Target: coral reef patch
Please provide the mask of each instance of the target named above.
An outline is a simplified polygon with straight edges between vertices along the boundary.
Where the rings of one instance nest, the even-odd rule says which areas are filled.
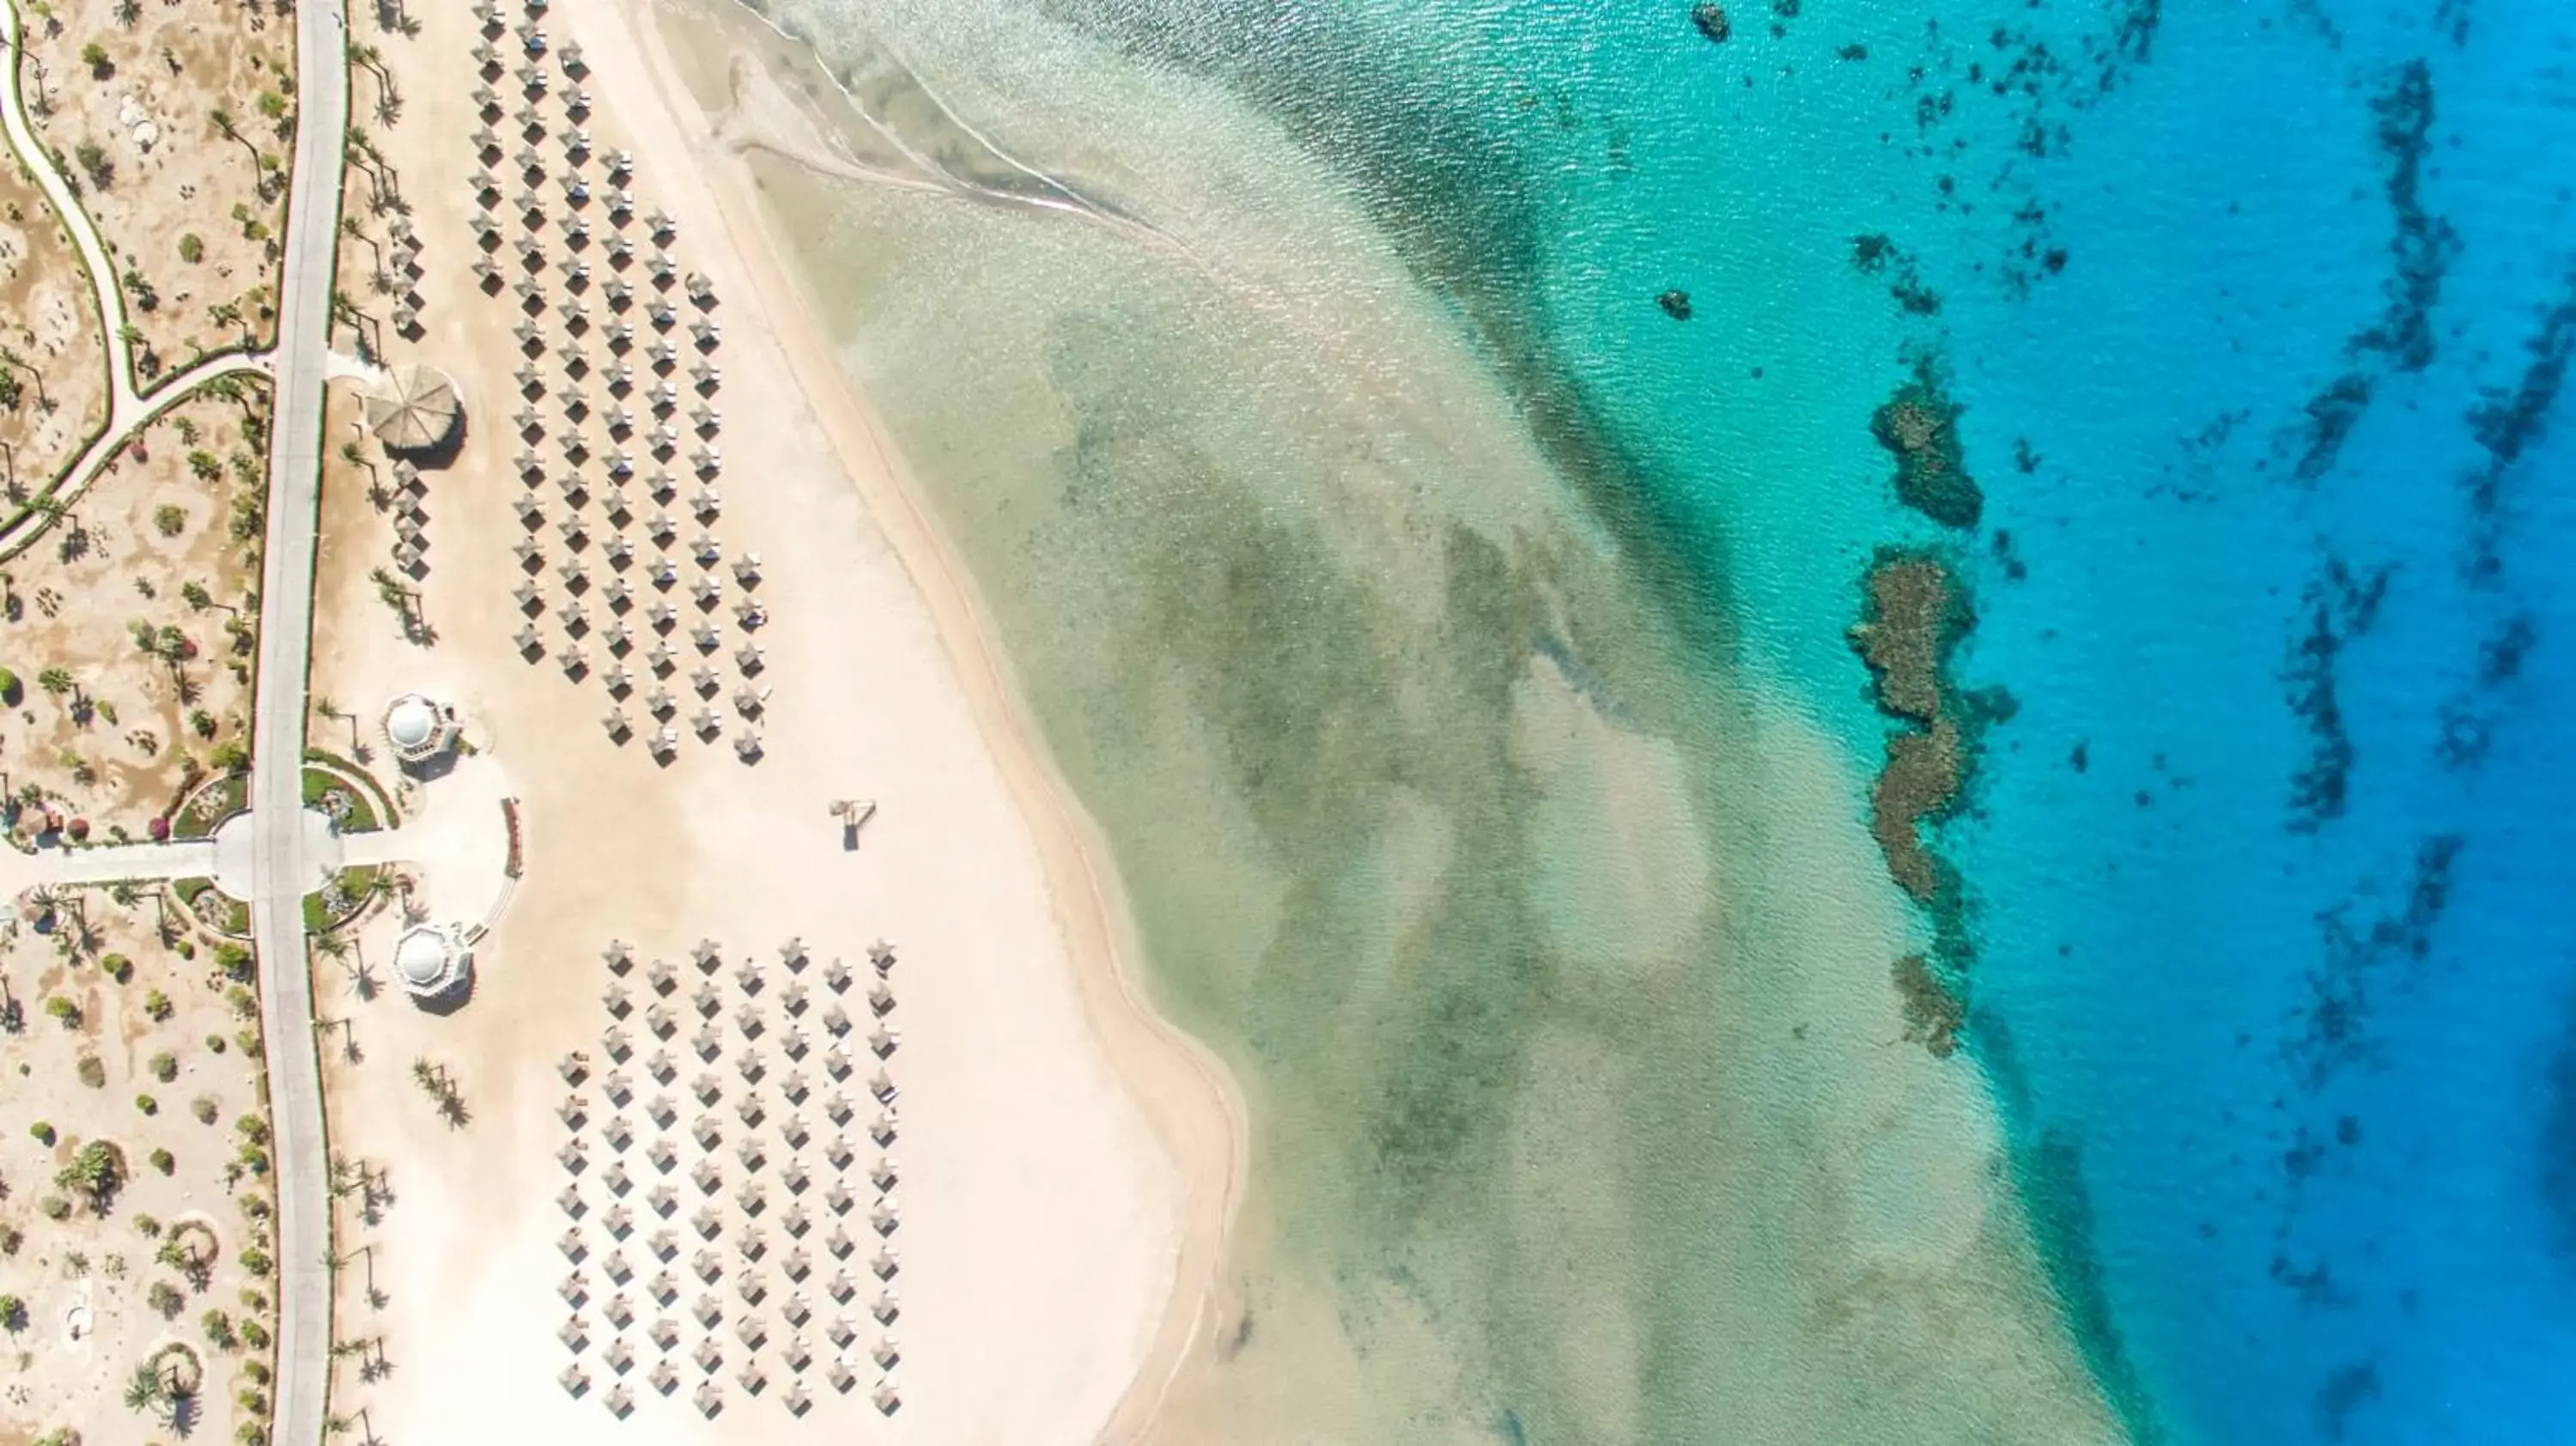
[[[1960,409],[1947,395],[1935,368],[1927,361],[1917,363],[1914,376],[1871,416],[1871,433],[1896,461],[1894,487],[1901,503],[1942,525],[1962,529],[1975,526],[1982,514],[1983,491],[1966,469],[1956,426]]]

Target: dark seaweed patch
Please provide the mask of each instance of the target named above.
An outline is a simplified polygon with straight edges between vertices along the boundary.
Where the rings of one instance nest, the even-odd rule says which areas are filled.
[[[2389,167],[2384,191],[2394,223],[2390,274],[2382,286],[2383,306],[2380,317],[2347,340],[2344,354],[2358,365],[2332,382],[2304,407],[2304,420],[2290,436],[2296,454],[2295,477],[2313,483],[2333,468],[2341,449],[2373,399],[2382,372],[2419,372],[2433,361],[2436,349],[2431,317],[2459,241],[2452,226],[2423,206],[2422,187],[2436,109],[2430,68],[2420,57],[2402,67],[2391,86],[2371,101],[2375,140]]]
[[[2032,1217],[2033,1233],[2076,1337],[2104,1393],[2141,1446],[2164,1440],[2147,1392],[2125,1352],[2095,1239],[2096,1225],[2081,1167],[2080,1145],[2071,1131],[2050,1127],[2022,1157],[2020,1172]]]
[[[2344,648],[2369,630],[2386,595],[2391,572],[2384,567],[2357,575],[2340,559],[2331,559],[2322,575],[2302,593],[2307,628],[2294,644],[2285,677],[2290,689],[2289,704],[2307,727],[2311,740],[2309,759],[2293,777],[2291,787],[2292,829],[2312,833],[2345,811],[2354,750],[2340,702],[2337,671]]]
[[[2555,1054],[2550,1062],[2545,1083],[2547,1105],[2542,1132],[2537,1184],[2549,1226],[2554,1253],[2561,1267],[2576,1276],[2576,1008],[2567,1008]]]
[[[2378,981],[2394,966],[2422,964],[2430,956],[2436,930],[2447,907],[2464,838],[2454,832],[2429,836],[2417,846],[2400,908],[2363,921],[2355,920],[2358,900],[2346,900],[2318,914],[2322,961],[2309,975],[2310,997],[2299,1032],[2284,1049],[2311,1091],[2320,1088],[2342,1068],[2376,1057],[2377,1045],[2371,1033]]]
[[[1940,295],[1922,282],[1916,257],[1882,233],[1856,237],[1854,241],[1854,266],[1865,274],[1887,279],[1891,295],[1907,315],[1928,316],[1938,314],[1942,304]]]
[[[2376,390],[2373,376],[2363,372],[2350,372],[2338,377],[2304,405],[2305,436],[2292,473],[2299,481],[2312,482],[2330,473],[2339,458],[2341,449],[2366,412]]]
[[[2471,435],[2488,456],[2485,464],[2467,478],[2466,493],[2471,516],[2468,573],[2474,581],[2491,582],[2501,573],[2500,554],[2507,484],[2526,452],[2546,435],[2548,421],[2562,393],[2571,359],[2576,359],[2576,276],[2570,276],[2564,297],[2544,315],[2537,330],[2525,343],[2527,362],[2512,390],[2487,390],[2467,417]]]
[[[2349,1364],[2334,1371],[2321,1384],[2313,1399],[2318,1435],[2331,1443],[2345,1440],[2355,1411],[2381,1395],[2382,1385],[2374,1363],[2363,1361]]]
[[[2493,696],[2517,679],[2531,651],[2537,646],[2536,624],[2528,611],[2518,611],[2502,621],[2480,645],[2475,685],[2444,701],[2439,714],[2441,731],[2436,754],[2445,768],[2456,771],[2472,768],[2483,762],[2492,745],[2498,702]]]
[[[2520,612],[2509,618],[2480,645],[2478,679],[2480,687],[2493,688],[2503,686],[2518,677],[2537,641],[2536,626],[2529,612]]]
[[[2354,338],[2348,350],[2385,353],[2398,371],[2421,371],[2436,355],[2430,318],[2459,239],[2450,224],[2425,210],[2421,190],[2435,110],[2430,67],[2420,58],[2407,64],[2392,87],[2372,102],[2378,145],[2391,164],[2385,193],[2397,226],[2391,245],[2393,272],[2383,288],[2387,306],[2380,321]]]
[[[1964,1006],[1960,994],[1938,974],[1922,954],[1908,954],[1895,961],[1892,973],[1903,1006],[1905,1040],[1923,1045],[1935,1058],[1947,1058],[1954,1052],[1964,1019]]]

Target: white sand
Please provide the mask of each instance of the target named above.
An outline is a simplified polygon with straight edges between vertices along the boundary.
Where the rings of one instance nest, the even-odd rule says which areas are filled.
[[[320,967],[324,1011],[355,1015],[365,1063],[332,1062],[333,1149],[385,1165],[397,1200],[377,1228],[343,1224],[343,1249],[375,1247],[344,1293],[342,1337],[382,1336],[394,1371],[372,1384],[344,1365],[333,1406],[393,1440],[746,1441],[789,1439],[1039,1442],[1091,1440],[1145,1368],[1145,1398],[1196,1327],[1240,1157],[1220,1075],[1140,1013],[1116,967],[1129,933],[1100,851],[1017,721],[970,596],[759,234],[746,187],[650,51],[659,42],[611,0],[570,0],[550,12],[549,34],[586,50],[596,147],[634,150],[639,215],[664,206],[678,219],[677,260],[712,276],[721,304],[723,546],[761,554],[769,614],[763,761],[687,738],[668,769],[605,735],[606,688],[517,656],[511,413],[515,298],[476,295],[466,274],[472,22],[464,6],[415,7],[424,35],[384,43],[407,93],[407,115],[377,140],[401,172],[425,248],[425,339],[390,350],[456,374],[474,427],[458,465],[434,476],[424,612],[440,636],[427,651],[400,642],[366,579],[390,535],[357,501],[328,502],[319,691],[363,712],[412,687],[457,701],[524,804],[527,875],[476,959],[475,997],[451,1017],[420,1013],[393,992],[359,1005],[331,964]],[[896,941],[902,1182],[900,1411],[888,1421],[866,1401],[877,1371],[856,1349],[859,1388],[840,1396],[824,1380],[832,1348],[813,1330],[815,1409],[799,1423],[777,1400],[790,1378],[772,1351],[767,1392],[747,1398],[725,1365],[726,1408],[709,1423],[689,1405],[698,1327],[684,1320],[679,1393],[666,1401],[641,1384],[656,1352],[636,1334],[638,1413],[620,1424],[599,1403],[614,1373],[559,1343],[559,1146],[557,1056],[599,1044],[607,939],[676,960],[700,935],[769,959],[789,935],[864,972],[868,940]],[[475,1118],[459,1132],[440,1125],[407,1075],[418,1056],[452,1067]],[[846,853],[826,805],[847,796],[879,803],[860,852]],[[594,1379],[577,1401],[554,1378],[576,1358]],[[393,924],[379,920],[366,945],[382,972]],[[390,1297],[380,1313],[359,1298],[366,1273]]]

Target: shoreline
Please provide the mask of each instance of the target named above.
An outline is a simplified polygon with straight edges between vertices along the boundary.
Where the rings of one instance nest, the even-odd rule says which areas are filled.
[[[1147,1353],[1094,1440],[1141,1439],[1188,1358],[1206,1337],[1226,1241],[1243,1198],[1250,1140],[1241,1092],[1219,1059],[1156,1011],[1134,969],[1142,947],[1104,836],[1070,791],[1027,714],[975,583],[940,530],[866,396],[815,328],[810,300],[760,210],[757,182],[740,152],[720,140],[673,67],[649,0],[593,0],[605,6],[651,64],[650,93],[686,137],[797,384],[853,488],[922,598],[1007,788],[1031,828],[1090,1022],[1115,1070],[1181,1173],[1187,1202],[1170,1298]]]

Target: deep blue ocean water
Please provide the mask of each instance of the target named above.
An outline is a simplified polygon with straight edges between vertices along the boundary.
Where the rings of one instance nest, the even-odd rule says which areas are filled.
[[[2576,706],[2576,584],[2564,562],[2576,519],[2576,398],[2559,387],[2576,339],[2576,10],[2527,0],[1997,3],[1734,2],[1726,42],[1703,39],[1684,5],[1586,3],[1413,9],[1399,27],[1530,177],[1544,336],[1604,425],[1643,460],[1671,513],[1724,540],[1700,558],[1741,622],[1745,664],[1870,758],[1882,729],[1843,637],[1871,548],[1900,541],[1950,548],[1974,586],[1980,620],[1960,662],[1967,683],[2008,690],[2019,710],[1991,732],[1967,812],[1941,835],[1968,884],[1974,1050],[1996,1078],[2059,1283],[2111,1392],[2143,1436],[2182,1442],[2558,1442],[2576,1439],[2576,794],[2559,749]],[[1945,380],[1988,505],[1974,530],[1946,530],[1897,509],[1868,418],[1919,362]],[[1893,243],[1875,273],[1855,264],[1859,235]],[[1672,287],[1691,297],[1686,322],[1655,304]]]

